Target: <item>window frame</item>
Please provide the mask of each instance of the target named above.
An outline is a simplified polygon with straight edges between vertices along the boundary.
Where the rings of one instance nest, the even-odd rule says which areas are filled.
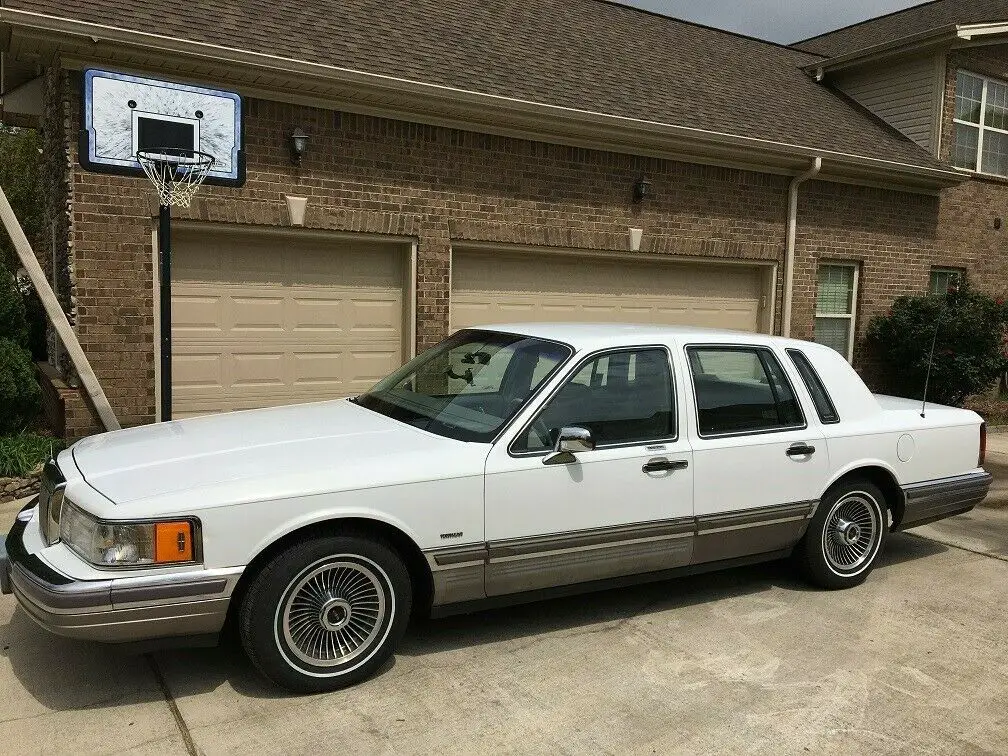
[[[693,405],[696,431],[700,439],[708,440],[789,432],[808,429],[808,422],[804,409],[793,384],[784,367],[784,363],[772,347],[767,345],[727,343],[692,343],[684,345],[684,353],[686,361],[686,369],[690,376],[690,381],[693,394]],[[705,434],[700,430],[699,403],[689,352],[696,349],[712,349],[728,351],[766,352],[774,359],[795,400],[795,404],[802,419],[801,424],[755,430],[729,431],[712,434]],[[776,406],[778,402],[774,393]]]
[[[825,425],[837,424],[841,422],[841,418],[824,382],[805,352],[794,347],[784,349],[806,387],[812,404],[821,423]],[[796,360],[794,355],[798,355],[807,367],[818,389],[820,389],[832,413],[832,419],[827,420],[823,416],[815,399],[815,394],[809,380]]]
[[[929,271],[928,284],[927,291],[930,296],[944,296],[948,290],[936,292],[932,289],[932,282],[935,274],[951,274],[957,276],[961,286],[966,273],[965,269],[946,266],[932,266]]]
[[[539,404],[535,411],[508,443],[507,452],[510,457],[517,458],[543,457],[554,453],[553,449],[534,451],[517,451],[514,447],[518,440],[531,429],[532,425],[553,399],[581,370],[588,363],[607,355],[648,350],[660,350],[665,352],[670,375],[671,407],[675,433],[671,436],[638,441],[606,444],[597,444],[594,450],[626,448],[677,442],[680,437],[680,418],[676,374],[672,351],[667,344],[644,344],[615,347],[609,347],[591,352],[575,363]]]
[[[952,119],[953,123],[977,129],[978,133],[977,154],[976,162],[973,168],[955,165],[952,161],[954,154],[950,155],[949,161],[954,169],[1001,179],[1008,179],[1008,174],[993,173],[982,170],[985,132],[992,131],[1008,137],[1008,130],[986,125],[985,119],[988,91],[988,86],[990,82],[1003,86],[1008,86],[1008,81],[981,74],[965,69],[956,69],[957,79],[960,73],[982,80],[979,122],[975,123],[958,118],[955,114],[955,106],[953,102]],[[952,146],[953,154],[955,147],[955,131],[953,125]],[[958,87],[955,88],[954,99],[958,94]]]
[[[860,273],[860,265],[855,262],[846,262],[826,260],[819,262],[816,268],[816,309],[813,317],[814,321],[822,318],[839,320],[844,319],[849,320],[847,344],[847,352],[844,356],[848,363],[852,363],[855,337]],[[819,270],[823,267],[831,267],[852,268],[854,272],[852,284],[850,312],[846,314],[833,313],[823,314],[818,313],[818,299],[819,295],[818,282]]]

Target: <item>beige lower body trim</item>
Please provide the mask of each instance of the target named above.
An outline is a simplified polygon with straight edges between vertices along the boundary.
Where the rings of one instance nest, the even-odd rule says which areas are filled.
[[[426,554],[433,577],[435,606],[618,577],[654,572],[792,548],[802,537],[819,502],[807,501],[733,512],[498,541],[430,550]]]

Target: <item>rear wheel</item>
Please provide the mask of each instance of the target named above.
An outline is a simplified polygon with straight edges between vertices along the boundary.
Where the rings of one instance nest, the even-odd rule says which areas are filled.
[[[883,494],[875,485],[865,480],[854,479],[838,483],[823,497],[804,537],[795,552],[795,558],[800,568],[809,580],[815,584],[828,589],[838,589],[856,586],[864,581],[873,568],[888,534],[888,512]]]
[[[276,683],[296,692],[316,692],[344,687],[368,678],[391,656],[408,623],[412,600],[411,581],[401,557],[384,542],[356,536],[324,536],[300,542],[275,557],[252,581],[241,605],[239,625],[242,643],[250,659],[260,671]]]

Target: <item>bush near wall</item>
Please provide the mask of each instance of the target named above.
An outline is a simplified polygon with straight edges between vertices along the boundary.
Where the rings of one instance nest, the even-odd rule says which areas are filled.
[[[1008,308],[1002,299],[972,290],[964,284],[958,293],[945,296],[905,296],[897,299],[888,313],[874,317],[868,324],[866,343],[877,365],[883,390],[897,396],[921,398],[927,374],[932,339],[935,345],[927,396],[929,401],[961,407],[967,398],[988,391],[1008,367],[1007,340]]]
[[[0,124],[0,183],[29,241],[35,244],[37,251],[45,249],[44,242],[50,237],[45,215],[46,205],[41,172],[42,137],[37,130],[12,127]],[[47,355],[46,333],[47,319],[40,300],[32,287],[28,284],[19,290],[21,314],[26,320],[24,341],[20,335],[7,330],[2,309],[10,304],[5,291],[0,292],[0,337],[11,338],[30,349],[35,360],[45,360]],[[0,229],[0,267],[12,274],[22,267],[6,230]],[[0,280],[0,288],[6,289],[9,282]]]
[[[26,317],[26,309],[25,300],[17,286],[15,278],[1,262],[0,265],[0,338],[6,338],[24,347],[28,347],[29,339],[29,329]]]
[[[34,365],[29,351],[20,345],[9,339],[0,337],[0,435],[20,432],[35,422],[39,415],[41,404],[41,391],[35,376]]]

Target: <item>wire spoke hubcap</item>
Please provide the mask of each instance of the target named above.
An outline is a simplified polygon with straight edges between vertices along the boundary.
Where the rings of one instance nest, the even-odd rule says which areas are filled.
[[[281,614],[283,635],[291,651],[301,660],[315,666],[334,666],[346,663],[369,649],[381,630],[386,616],[387,605],[382,583],[374,572],[364,565],[349,561],[333,561],[314,567],[294,580],[288,590]]]
[[[858,571],[873,557],[881,527],[878,510],[873,501],[861,494],[852,494],[835,503],[827,518],[823,534],[824,556],[832,569],[841,573],[848,573]]]

